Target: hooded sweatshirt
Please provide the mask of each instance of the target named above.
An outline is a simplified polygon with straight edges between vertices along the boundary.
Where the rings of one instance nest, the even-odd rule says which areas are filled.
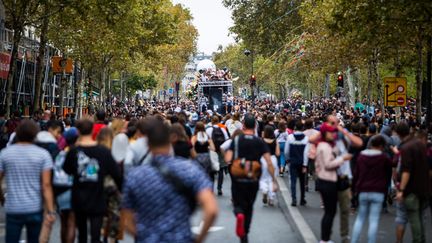
[[[308,139],[303,132],[297,131],[293,132],[295,133],[289,135],[284,149],[285,155],[291,166],[307,166],[308,160]]]
[[[360,193],[363,192],[374,192],[385,193],[388,187],[388,184],[391,177],[392,169],[392,162],[386,154],[378,150],[372,149],[367,149],[362,151],[357,159],[356,168],[354,176],[356,179],[356,191]]]

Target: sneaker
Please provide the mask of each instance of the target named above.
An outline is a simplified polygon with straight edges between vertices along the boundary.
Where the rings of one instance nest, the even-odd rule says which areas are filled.
[[[218,196],[222,196],[223,194],[222,190],[218,190]]]
[[[245,218],[244,214],[240,213],[236,215],[236,232],[237,236],[241,238],[245,237],[245,231],[244,224]]]
[[[297,205],[297,204],[294,200],[291,204],[291,206],[296,207]]]
[[[263,194],[263,200],[262,198],[263,204],[267,204],[268,202],[268,198],[267,194]]]
[[[269,199],[268,202],[269,207],[270,206],[274,206],[274,204],[273,200]]]
[[[300,204],[301,206],[305,206],[307,203],[307,201],[305,200],[301,200]]]
[[[246,234],[245,236],[240,238],[240,243],[248,243],[248,238]]]

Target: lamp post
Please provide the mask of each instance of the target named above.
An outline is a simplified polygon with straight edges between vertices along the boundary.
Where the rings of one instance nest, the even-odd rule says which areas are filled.
[[[251,56],[251,76],[249,82],[250,80],[251,93],[252,101],[253,105],[255,100],[254,88],[255,84],[254,67],[254,56],[252,51],[247,49],[244,52],[244,53],[247,57]]]

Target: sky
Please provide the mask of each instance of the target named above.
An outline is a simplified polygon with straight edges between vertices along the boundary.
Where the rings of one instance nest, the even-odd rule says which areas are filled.
[[[231,11],[223,6],[222,0],[171,0],[175,4],[179,3],[190,9],[190,11],[194,19],[193,23],[198,30],[199,34],[198,41],[198,51],[207,54],[211,54],[217,50],[219,45],[226,46],[231,43],[235,42],[232,36],[228,36],[229,29],[233,24],[231,17]]]

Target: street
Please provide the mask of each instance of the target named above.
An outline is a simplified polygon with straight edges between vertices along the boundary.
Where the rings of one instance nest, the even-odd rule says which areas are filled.
[[[321,207],[321,201],[319,193],[314,191],[315,189],[314,182],[310,179],[309,184],[310,191],[306,193],[307,206],[298,206],[299,211],[317,239],[319,240],[321,219],[323,215],[323,210]],[[377,242],[396,242],[395,227],[395,219],[396,211],[394,206],[389,206],[387,214],[382,212],[379,224],[377,239]],[[424,219],[426,230],[426,242],[432,242],[432,223],[430,211],[428,207],[425,212]],[[339,213],[339,209],[333,223],[332,240],[336,242],[340,242]],[[368,226],[367,221],[363,227],[360,242],[367,242],[367,228]],[[411,242],[411,231],[408,223],[403,242]],[[351,213],[350,218],[350,237],[352,234],[352,229],[357,213]],[[287,175],[282,180],[289,186],[289,176]],[[299,187],[297,192],[299,195]],[[288,201],[289,205],[292,201]]]
[[[320,197],[318,193],[314,191],[314,183],[310,179],[309,184],[310,191],[306,193],[307,206],[299,206],[294,208],[290,206],[289,176],[288,175],[278,180],[281,189],[278,195],[278,201],[275,207],[263,206],[260,193],[258,194],[255,206],[254,217],[252,223],[250,237],[250,242],[255,242],[259,243],[264,242],[286,243],[295,242],[313,242],[314,239],[319,239],[320,233],[320,224],[323,211],[320,207]],[[206,242],[237,242],[238,240],[234,232],[235,226],[235,218],[232,213],[232,208],[230,190],[230,178],[226,176],[223,187],[224,195],[217,198],[220,210],[218,218],[216,222],[210,230],[208,237]],[[390,206],[387,213],[382,213],[380,221],[377,242],[395,242],[395,208]],[[425,224],[429,230],[426,230],[426,239],[432,239],[431,215],[429,208],[425,212]],[[201,220],[201,215],[198,210],[191,220],[192,232],[199,232]],[[332,238],[336,243],[340,239],[339,234],[339,214],[337,214],[334,221]],[[60,227],[58,219],[53,229],[50,242],[56,243],[60,241],[59,235]],[[0,218],[0,242],[4,242],[4,231],[5,221],[3,208],[1,209]],[[360,242],[365,242],[367,235],[367,222],[363,229]],[[356,214],[352,213],[350,217],[350,235],[355,220]],[[410,229],[407,228],[404,240],[409,243],[411,237]],[[134,241],[128,234],[122,242],[127,243]],[[300,223],[304,220],[308,226],[305,227]],[[296,215],[292,210],[298,210],[300,216]],[[310,229],[314,235],[308,235]],[[25,239],[25,231],[23,231],[23,239]]]
[[[262,197],[258,194],[255,206],[250,236],[249,235],[250,242],[256,242],[293,243],[302,242],[301,238],[293,226],[293,221],[289,217],[286,204],[282,201],[280,193],[278,196],[278,202],[275,207],[263,206],[261,201]],[[230,177],[226,177],[224,182],[223,189],[224,195],[217,197],[219,208],[219,215],[217,220],[211,229],[206,242],[238,242],[238,238],[235,234],[235,218],[232,212],[230,185]],[[50,242],[55,243],[60,242],[60,225],[58,219],[53,228],[52,234]],[[201,219],[199,210],[191,219],[192,232],[199,232],[199,227]],[[2,207],[0,214],[0,242],[4,242],[4,212]],[[124,241],[120,241],[124,243],[132,243],[133,239],[127,235]],[[25,231],[23,231],[22,239],[25,239]],[[19,243],[26,243],[24,241]]]

